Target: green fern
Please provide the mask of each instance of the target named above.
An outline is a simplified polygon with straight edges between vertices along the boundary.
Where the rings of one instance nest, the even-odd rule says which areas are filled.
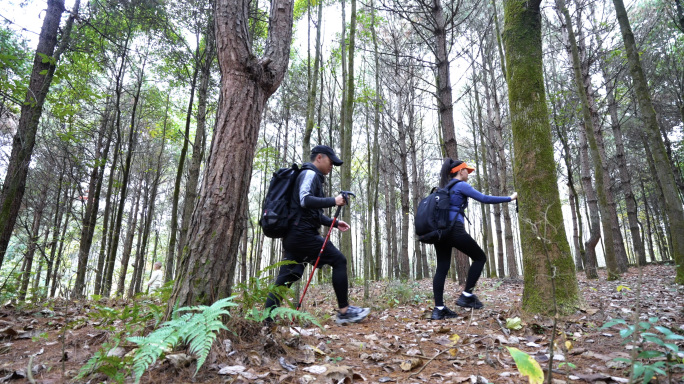
[[[221,321],[221,316],[230,314],[226,308],[237,306],[233,301],[235,295],[217,301],[210,306],[196,306],[179,308],[174,312],[173,319],[162,324],[160,328],[145,337],[131,337],[127,340],[140,346],[134,357],[133,371],[135,375],[135,383],[139,382],[143,374],[163,353],[168,352],[180,344],[187,345],[190,353],[197,355],[197,363],[196,374],[204,363],[219,330],[229,330]],[[180,312],[191,312],[179,316]]]
[[[279,317],[280,318],[288,321],[309,322],[315,325],[320,328],[323,328],[321,324],[318,321],[312,314],[287,307],[275,307],[270,312],[270,316],[275,319]]]

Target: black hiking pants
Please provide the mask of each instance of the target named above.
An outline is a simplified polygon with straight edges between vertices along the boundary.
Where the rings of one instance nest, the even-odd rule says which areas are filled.
[[[479,278],[486,262],[486,256],[484,252],[474,239],[465,231],[464,225],[461,221],[456,221],[449,232],[440,242],[435,245],[437,260],[437,266],[433,281],[433,291],[435,302],[435,306],[444,306],[443,294],[446,277],[450,268],[451,260],[452,248],[455,248],[467,255],[472,261],[468,274],[464,291],[471,293]]]
[[[314,265],[325,239],[316,231],[298,231],[293,228],[283,240],[283,247],[285,251],[284,260],[296,260],[297,264],[290,264],[281,266],[275,282],[276,286],[290,286],[302,277],[306,263]],[[340,308],[348,307],[348,290],[347,259],[329,239],[319,261],[319,266],[328,265],[332,266],[332,285]],[[280,305],[281,298],[270,293],[264,308],[268,308]]]

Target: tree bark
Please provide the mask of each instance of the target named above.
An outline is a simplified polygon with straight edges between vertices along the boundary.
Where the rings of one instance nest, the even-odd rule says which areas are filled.
[[[234,1],[218,0],[215,9],[217,51],[222,77],[217,121],[197,205],[192,217],[187,245],[181,258],[181,267],[169,304],[169,312],[176,305],[208,304],[217,299],[229,296],[231,292],[242,225],[240,218],[243,214],[252,173],[252,165],[262,114],[267,100],[278,88],[284,76],[288,63],[292,33],[293,11],[293,2],[286,0],[272,0],[268,35],[262,58],[258,58],[252,53],[248,28],[249,0]]]
[[[684,285],[684,238],[679,234],[684,233],[684,211],[678,193],[672,168],[670,164],[659,128],[655,111],[651,99],[650,91],[642,69],[639,54],[631,28],[627,13],[622,0],[613,0],[616,10],[616,14],[624,42],[631,76],[648,143],[651,148],[658,181],[662,188],[665,202],[665,209],[669,222],[672,238],[672,253],[677,265],[677,274],[674,282]]]
[[[561,312],[572,312],[579,302],[577,281],[572,258],[565,234],[556,174],[556,164],[554,159],[543,78],[540,1],[506,0],[504,4],[505,24],[503,36],[506,55],[507,76],[509,83],[509,100],[515,152],[514,171],[519,193],[520,225],[524,273],[523,308],[531,313],[552,313],[554,309],[548,303],[555,302]]]
[[[72,13],[67,22],[61,38],[60,46],[55,50],[58,41],[57,37],[61,16],[65,9],[64,0],[48,0],[47,6],[36,52],[33,62],[33,66],[25,99],[21,107],[21,112],[16,134],[13,139],[11,155],[8,162],[6,175],[0,191],[0,268],[3,263],[5,254],[16,223],[17,216],[22,203],[26,185],[26,181],[33,152],[38,127],[44,103],[52,81],[60,56],[68,46],[74,17],[78,15],[80,1],[76,0]]]

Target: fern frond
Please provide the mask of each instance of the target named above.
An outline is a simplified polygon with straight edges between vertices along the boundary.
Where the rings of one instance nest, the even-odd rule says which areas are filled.
[[[309,313],[300,311],[287,307],[275,307],[270,313],[271,318],[280,318],[285,320],[292,321],[296,320],[300,322],[307,321],[315,325],[320,328],[324,328],[322,326],[314,316]]]
[[[165,352],[172,349],[181,343],[188,345],[190,353],[197,355],[197,365],[195,375],[204,363],[215,340],[219,330],[229,330],[220,320],[222,316],[229,316],[230,312],[226,308],[238,305],[232,301],[236,296],[232,296],[217,301],[210,306],[194,306],[178,308],[174,312],[171,320],[163,324],[156,330],[146,337],[130,337],[128,340],[141,346],[136,352],[133,369],[135,376],[136,383],[138,383],[144,372]],[[179,312],[187,312],[180,316]]]

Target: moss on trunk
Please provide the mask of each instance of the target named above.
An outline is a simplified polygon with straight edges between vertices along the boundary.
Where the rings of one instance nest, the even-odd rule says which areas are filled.
[[[506,54],[507,76],[509,83],[509,98],[514,144],[514,170],[519,192],[519,216],[523,257],[524,279],[523,309],[533,313],[553,313],[553,300],[552,277],[555,277],[555,299],[561,312],[567,312],[573,309],[579,302],[577,283],[572,256],[565,234],[559,193],[556,178],[556,168],[543,80],[541,28],[541,17],[539,11],[539,1],[508,0],[504,4],[505,19],[503,36]]]

